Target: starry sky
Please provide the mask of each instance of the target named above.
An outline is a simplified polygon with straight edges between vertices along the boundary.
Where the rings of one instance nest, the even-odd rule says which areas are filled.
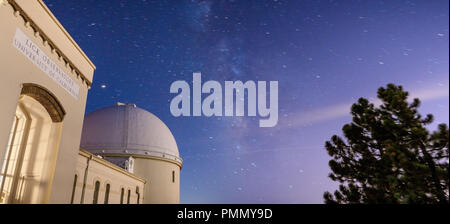
[[[422,99],[421,113],[433,113],[436,121],[428,128],[435,129],[438,123],[449,123],[449,0],[398,1],[318,0],[291,1],[277,0],[191,0],[187,1],[169,0],[83,0],[43,0],[97,67],[87,103],[86,113],[119,102],[134,103],[158,116],[172,130],[185,163],[181,172],[181,203],[323,203],[322,192],[336,189],[337,185],[327,177],[330,170],[328,166],[329,157],[323,145],[333,134],[342,134],[341,127],[350,121],[349,108],[359,97],[365,97],[375,102],[377,88],[390,83],[400,84],[414,96]],[[221,83],[234,80],[279,81],[279,118],[277,126],[270,128],[259,128],[258,117],[175,117],[170,113],[170,101],[177,94],[170,94],[169,87],[176,80],[192,82],[192,72],[201,72],[203,81],[215,80]]]

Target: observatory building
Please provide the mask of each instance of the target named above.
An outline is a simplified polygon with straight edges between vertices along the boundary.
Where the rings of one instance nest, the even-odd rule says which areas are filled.
[[[88,114],[85,118],[85,122],[83,127],[81,143],[81,148],[93,154],[102,156],[103,158],[135,175],[148,180],[143,190],[145,197],[143,203],[179,203],[179,175],[182,163],[175,140],[170,130],[161,120],[151,113],[132,104],[117,103],[116,105],[100,109]]]
[[[42,0],[0,0],[0,101],[2,105],[0,109],[0,204],[10,203],[109,204],[172,203],[179,203],[180,193],[180,172],[182,162],[175,139],[168,127],[153,114],[132,104],[117,103],[109,107],[99,109],[85,116],[86,101],[96,67],[49,10]]]

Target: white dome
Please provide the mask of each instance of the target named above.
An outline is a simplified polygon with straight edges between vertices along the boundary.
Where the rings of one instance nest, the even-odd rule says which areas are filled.
[[[116,105],[100,109],[88,114],[84,120],[81,142],[81,148],[95,154],[120,155],[137,155],[154,156],[177,161],[181,163],[182,161],[179,154],[176,142],[169,128],[157,117],[151,113],[132,104],[117,103]]]

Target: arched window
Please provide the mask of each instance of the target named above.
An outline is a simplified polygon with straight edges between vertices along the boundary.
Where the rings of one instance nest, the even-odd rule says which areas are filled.
[[[124,188],[121,188],[120,204],[123,204],[124,200]]]
[[[132,190],[128,189],[127,202],[127,204],[130,204],[130,201],[131,191]]]
[[[21,93],[23,95],[28,96],[34,99],[40,103],[46,110],[50,116],[53,122],[62,122],[66,113],[64,109],[61,105],[57,98],[50,92],[44,88],[35,84],[27,83],[22,85],[24,86],[23,87]]]
[[[0,172],[0,203],[45,203],[48,199],[47,194],[50,189],[50,185],[54,172],[48,164],[54,164],[56,160],[58,151],[58,146],[60,139],[60,133],[65,113],[64,109],[54,95],[44,88],[34,84],[23,84],[16,110],[5,155],[2,159],[3,163]]]
[[[110,184],[107,184],[106,187],[105,191],[105,195],[104,204],[108,204],[109,198],[110,188]]]
[[[76,174],[75,173],[73,186],[71,199],[71,203],[72,205],[74,201],[76,188],[77,180],[78,175]]]
[[[93,198],[93,204],[97,204],[98,203],[98,199],[100,187],[100,183],[101,182],[97,181],[95,182],[95,186]]]

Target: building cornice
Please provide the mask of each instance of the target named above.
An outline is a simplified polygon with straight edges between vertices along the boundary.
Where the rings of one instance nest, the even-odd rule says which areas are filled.
[[[63,32],[65,35],[69,40],[75,47],[84,58],[92,67],[95,71],[96,67],[93,63],[88,57],[85,53],[79,46],[72,37],[62,25],[59,21],[45,4],[42,0],[38,0],[39,3],[44,9],[51,18]]]
[[[66,65],[72,72],[74,74],[87,84],[88,87],[91,87],[92,83],[91,79],[78,68],[73,62],[49,36],[38,26],[36,22],[31,19],[31,18],[22,7],[18,4],[17,0],[2,0],[4,4],[10,5],[14,11],[14,16],[20,16],[25,20],[25,25],[30,27],[34,30],[36,38],[38,35],[42,38],[44,46],[48,45],[51,49],[52,53],[57,55],[59,58],[63,60]],[[89,65],[92,69],[92,71],[96,69],[95,65],[93,63],[82,50],[48,8],[42,0],[32,0],[37,1],[42,8],[45,12],[57,26],[58,28],[64,35],[83,58]]]
[[[182,168],[183,163],[182,162],[171,159],[161,157],[157,156],[147,155],[136,154],[118,153],[97,153],[100,155],[106,157],[129,157],[140,158],[157,160],[167,162],[169,162],[178,166],[179,166],[181,170]]]
[[[147,181],[144,179],[133,174],[114,164],[91,153],[81,149],[79,151],[79,155],[80,155],[87,158],[91,158],[92,160],[97,162],[108,167],[126,175],[132,178],[142,182],[145,184]]]

